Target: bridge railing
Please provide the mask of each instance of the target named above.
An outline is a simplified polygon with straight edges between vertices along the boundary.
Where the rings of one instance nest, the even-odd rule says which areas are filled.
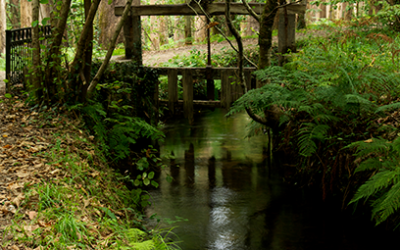
[[[32,59],[32,52],[30,48],[32,41],[32,27],[18,29],[6,30],[6,77],[7,81],[6,86],[8,90],[13,85],[20,83],[24,83],[24,79],[26,72],[26,67]],[[46,38],[51,36],[51,26],[40,26],[41,36],[45,38],[40,41],[42,45],[46,44]]]
[[[166,67],[148,67],[156,69],[159,74],[168,76],[168,100],[160,100],[161,104],[167,104],[170,111],[173,115],[177,106],[183,104],[184,116],[188,119],[190,124],[193,123],[194,106],[211,107],[218,107],[229,108],[233,102],[240,98],[244,93],[244,87],[236,83],[238,68],[234,67],[207,68],[185,67],[174,68]],[[193,95],[193,91],[194,79],[203,80],[210,78],[210,73],[213,79],[221,79],[220,101],[208,100],[194,100]],[[257,69],[253,67],[244,68],[245,78],[248,90],[252,89],[256,87],[254,76],[252,73]],[[182,75],[183,100],[178,100],[178,75]]]

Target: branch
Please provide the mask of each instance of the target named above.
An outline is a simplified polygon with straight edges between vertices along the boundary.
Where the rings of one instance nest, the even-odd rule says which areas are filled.
[[[247,92],[247,87],[243,71],[243,45],[241,37],[239,33],[235,27],[233,25],[230,15],[230,6],[231,0],[226,0],[226,10],[225,15],[228,26],[229,29],[234,36],[238,45],[238,50],[239,48],[238,55],[238,59],[239,77],[239,81],[240,85],[243,85],[246,94]]]
[[[217,29],[217,30],[225,39],[230,45],[235,52],[239,53],[239,52],[234,46],[224,33],[219,27],[215,26],[213,27]],[[211,18],[203,8],[200,4],[200,3],[196,1],[192,1],[196,3],[204,15],[205,15],[209,22],[211,22]],[[251,65],[257,69],[258,68],[256,64],[254,63],[249,59],[245,56],[244,55],[244,59],[246,59]],[[188,4],[187,4],[189,7],[190,8],[198,15],[196,11]]]
[[[91,96],[99,81],[102,75],[107,67],[110,60],[113,52],[116,46],[116,42],[119,34],[127,18],[130,11],[133,0],[127,0],[127,2],[122,15],[117,25],[111,41],[110,46],[108,50],[105,58],[103,62],[95,76],[91,82],[87,90],[87,97]]]
[[[70,74],[72,74],[76,72],[80,67],[77,67],[77,65],[82,58],[84,52],[86,48],[85,49],[86,41],[88,37],[90,29],[90,27],[93,27],[93,21],[99,5],[101,1],[102,0],[94,0],[90,7],[89,12],[86,19],[85,24],[82,30],[81,35],[77,44],[77,47],[74,59],[71,65],[70,70]]]
[[[244,5],[251,16],[256,19],[259,24],[260,22],[260,16],[256,13],[255,12],[250,6],[246,0],[242,0],[243,4]]]
[[[246,111],[249,116],[255,121],[261,124],[266,126],[267,122],[267,119],[264,117],[258,116],[260,115],[255,114],[251,108],[245,108]]]
[[[271,15],[275,13],[275,11],[279,9],[279,8],[288,7],[286,6],[297,4],[302,2],[302,0],[297,0],[299,1],[292,2],[287,4],[279,5],[272,10],[265,18],[267,18]]]

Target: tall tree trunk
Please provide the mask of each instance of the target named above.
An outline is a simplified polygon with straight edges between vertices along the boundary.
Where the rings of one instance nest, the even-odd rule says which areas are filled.
[[[259,51],[260,57],[259,55],[258,69],[263,69],[270,65],[270,56],[272,44],[272,33],[273,29],[272,28],[277,10],[276,8],[278,5],[276,0],[268,0],[265,5],[263,12],[261,16],[260,29],[259,39],[260,53]],[[256,83],[259,85],[261,83]],[[256,86],[259,87],[261,86]]]
[[[40,4],[39,13],[39,23],[42,24],[42,20],[45,18],[49,18],[50,16],[51,9],[51,5],[49,4]],[[47,22],[46,25],[50,24],[50,22]]]
[[[163,45],[168,44],[168,36],[169,38],[168,31],[168,17],[166,16],[160,16],[158,17],[159,27],[159,41],[160,45]],[[161,2],[161,4],[165,4],[165,1],[163,0]]]
[[[4,53],[5,45],[5,30],[7,29],[6,20],[6,11],[5,0],[0,0],[0,52],[3,53]]]
[[[33,67],[33,76],[31,77],[34,90],[36,94],[37,100],[41,100],[41,74],[42,76],[41,67],[40,50],[39,35],[39,11],[40,5],[39,0],[33,0],[32,3],[32,19],[36,22],[32,27],[32,41],[33,57],[32,61]]]
[[[155,50],[159,50],[160,48],[160,33],[159,35],[160,27],[160,20],[158,16],[150,16],[150,36],[152,47]],[[156,1],[158,0],[150,0],[150,4],[156,4]]]
[[[326,5],[322,4],[326,1],[324,0],[322,0],[319,6],[320,11],[319,14],[319,18],[326,18]]]
[[[196,16],[195,19],[195,30],[196,28],[195,36],[195,40],[198,42],[204,42],[207,37],[207,20],[205,16]]]
[[[181,45],[182,44],[184,43],[185,36],[184,29],[184,25],[183,23],[185,19],[185,17],[181,16],[175,16],[174,21],[175,26],[174,33],[174,41]]]
[[[192,43],[193,36],[192,35],[192,17],[190,16],[185,16],[185,44],[187,45],[191,45]],[[186,3],[190,3],[190,0],[186,0]]]
[[[306,28],[306,14],[304,13],[300,13],[299,15],[298,13],[297,20],[297,29],[302,29]],[[308,7],[307,0],[303,0],[302,3],[302,4],[306,4],[307,8]]]
[[[31,27],[32,23],[32,6],[31,2],[28,2],[28,0],[20,0],[20,10],[21,24],[21,28],[30,27]]]
[[[99,28],[100,32],[98,41],[102,48],[107,49],[111,40],[113,33],[118,22],[121,17],[115,16],[114,12],[115,6],[121,5],[125,5],[126,0],[113,0],[111,4],[108,4],[108,1],[101,1],[99,8]],[[118,37],[117,43],[123,43],[124,39],[123,30]]]
[[[11,19],[10,21],[13,29],[19,28],[20,26],[20,18],[19,8],[18,8],[20,5],[19,0],[10,0],[10,3],[9,8],[11,16],[10,19]],[[4,1],[5,4],[5,0],[1,0]]]

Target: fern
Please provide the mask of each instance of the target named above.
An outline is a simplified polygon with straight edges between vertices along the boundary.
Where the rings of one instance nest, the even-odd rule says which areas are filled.
[[[325,136],[325,135],[330,128],[328,125],[319,124],[319,125],[311,123],[306,123],[304,128],[300,129],[299,136],[300,134],[298,146],[299,144],[299,153],[304,156],[308,157],[315,153],[317,148],[316,144],[313,140],[323,140]]]

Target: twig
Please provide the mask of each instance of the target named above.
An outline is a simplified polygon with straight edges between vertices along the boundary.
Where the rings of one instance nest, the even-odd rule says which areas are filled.
[[[250,6],[246,0],[242,0],[243,4],[246,8],[250,15],[254,17],[258,22],[259,24],[260,22],[260,16],[257,14],[255,12]]]
[[[217,30],[225,39],[230,45],[235,52],[238,53],[240,52],[234,47],[234,46],[224,33],[222,31],[219,27],[215,26],[213,27],[217,29]],[[194,1],[199,7],[202,12],[211,23],[211,18],[202,7],[199,2],[195,1]],[[244,55],[244,59],[246,59],[251,65],[257,69],[258,68],[256,64],[254,63],[249,59],[245,56]],[[191,4],[187,4],[196,14],[196,15],[200,16],[199,15],[190,5]]]

